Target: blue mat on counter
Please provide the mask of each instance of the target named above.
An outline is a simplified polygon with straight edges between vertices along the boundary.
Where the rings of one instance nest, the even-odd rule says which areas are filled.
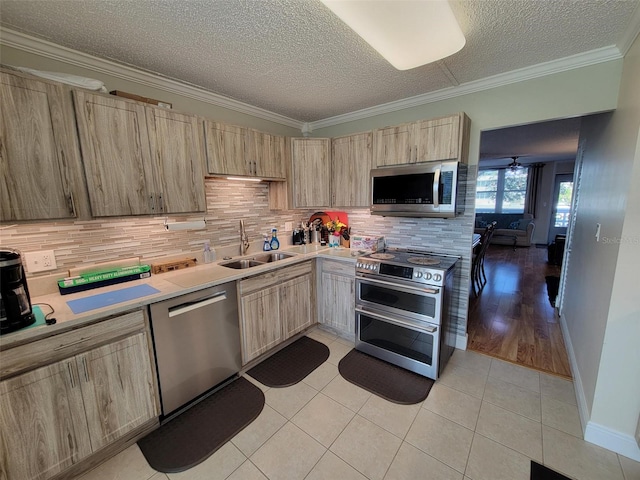
[[[146,284],[135,286],[95,295],[79,299],[67,301],[67,304],[75,314],[84,313],[84,312],[109,306],[139,298],[157,293],[160,291]]]

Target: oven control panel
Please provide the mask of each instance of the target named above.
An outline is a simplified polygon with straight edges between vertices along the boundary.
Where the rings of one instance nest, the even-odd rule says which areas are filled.
[[[382,276],[393,277],[422,284],[443,285],[443,274],[437,270],[412,266],[406,266],[365,259],[358,259],[356,263],[356,272],[370,276]]]

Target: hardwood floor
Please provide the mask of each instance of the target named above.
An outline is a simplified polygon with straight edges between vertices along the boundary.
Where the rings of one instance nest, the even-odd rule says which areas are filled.
[[[547,249],[534,247],[513,249],[506,246],[490,245],[485,256],[485,268],[487,283],[477,299],[470,293],[468,329],[468,349],[508,361],[571,379],[569,363],[557,314],[549,300],[545,279],[547,275],[560,275],[560,267],[547,264]]]

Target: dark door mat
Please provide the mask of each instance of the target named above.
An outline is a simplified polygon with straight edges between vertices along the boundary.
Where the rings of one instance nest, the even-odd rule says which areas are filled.
[[[426,398],[434,383],[432,380],[361,352],[353,348],[339,363],[339,371],[344,379],[366,390],[394,403],[403,404],[413,404],[421,402]]]
[[[532,460],[531,463],[531,467],[530,480],[571,480],[571,479]]]
[[[184,471],[204,461],[224,444],[258,417],[264,406],[265,400],[263,392],[256,386],[244,378],[240,377],[213,394],[179,415],[137,442],[150,466],[159,472],[172,473]]]
[[[299,382],[329,358],[329,348],[322,343],[304,336],[281,350],[246,372],[250,376],[266,386],[279,388],[293,385]]]

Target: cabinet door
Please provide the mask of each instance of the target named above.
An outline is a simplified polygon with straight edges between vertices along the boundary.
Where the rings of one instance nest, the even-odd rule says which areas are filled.
[[[156,177],[156,185],[155,194],[161,198],[162,213],[204,212],[206,208],[204,177],[204,153],[200,135],[200,126],[197,117],[173,112],[163,109],[147,107],[146,116],[151,149]]]
[[[249,163],[246,159],[246,138],[247,132],[245,128],[207,121],[205,121],[205,133],[208,170],[210,174],[250,175]]]
[[[77,356],[76,359],[84,401],[91,444],[94,451],[110,443],[143,424],[157,415],[155,400],[155,393],[145,332],[135,335]]]
[[[293,138],[292,143],[292,166],[293,198],[294,208],[321,207],[330,207],[330,139],[300,138]]]
[[[321,309],[322,315],[321,322],[343,332],[351,334],[355,334],[355,279],[350,277],[324,272],[322,274],[322,305]]]
[[[306,274],[302,276],[286,282],[281,285],[280,298],[281,305],[280,309],[283,331],[283,341],[305,329],[313,324],[313,317],[311,308],[313,291],[312,287],[312,278],[311,274]]]
[[[75,464],[91,453],[91,449],[84,410],[81,390],[78,381],[75,362],[72,358],[18,376],[0,383],[0,466],[0,479],[44,479],[49,478]]]
[[[370,171],[372,167],[372,132],[359,134],[332,139],[332,179],[331,183],[332,193],[332,206],[349,207],[368,207],[370,203],[369,193],[370,187]]]
[[[75,104],[81,148],[92,212],[94,216],[114,216],[159,213],[158,203],[154,197],[154,178],[149,146],[144,106],[135,102],[93,94],[81,91],[74,91]]]
[[[260,148],[262,153],[257,159],[257,163],[255,171],[257,176],[265,178],[274,178],[285,179],[285,174],[284,169],[285,137],[277,136],[259,132],[261,139],[254,148]]]
[[[457,115],[430,120],[421,121],[414,124],[415,144],[417,149],[416,162],[422,162],[440,160],[457,159],[459,154],[460,117]]]
[[[276,285],[242,297],[241,301],[242,307],[242,330],[243,364],[245,364],[278,344],[283,340],[282,333],[280,311],[280,287]]]
[[[412,159],[413,146],[412,141],[412,128],[411,124],[398,125],[398,126],[382,128],[374,131],[375,153],[375,165],[379,167],[411,163]]]
[[[0,181],[0,221],[71,218],[76,216],[69,180],[70,176],[69,170],[72,159],[77,160],[78,152],[72,115],[66,108],[65,90],[59,86],[0,72],[0,167],[2,175]]]

